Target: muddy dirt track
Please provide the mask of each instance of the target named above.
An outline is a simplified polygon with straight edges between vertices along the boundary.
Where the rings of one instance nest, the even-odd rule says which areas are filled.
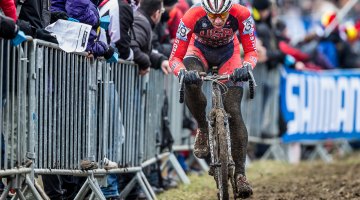
[[[317,199],[329,199],[333,200],[344,199],[360,199],[360,152],[357,152],[352,155],[345,158],[335,159],[333,163],[327,164],[321,161],[311,162],[303,162],[297,165],[292,165],[285,163],[271,161],[253,162],[247,171],[248,178],[253,186],[254,194],[250,199],[279,200],[286,199],[302,199],[306,200]],[[216,199],[216,191],[215,184],[212,178],[206,174],[201,176],[195,175],[189,176],[192,182],[189,186],[182,185],[177,189],[169,190],[159,196],[159,199],[165,199],[169,200],[176,199],[189,199],[193,200],[197,199],[201,200]]]
[[[263,175],[263,179],[259,178],[253,179],[254,191],[253,199],[332,199],[360,199],[360,155],[347,160],[338,160],[331,164],[326,164],[321,162],[317,163],[303,163],[297,166],[289,166],[289,168],[285,168],[275,173],[269,172]]]

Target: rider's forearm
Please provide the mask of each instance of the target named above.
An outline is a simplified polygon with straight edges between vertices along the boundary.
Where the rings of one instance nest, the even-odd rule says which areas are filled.
[[[251,64],[252,68],[256,68],[255,67],[257,63],[258,56],[256,50],[252,50],[254,51],[247,52],[245,53],[244,58],[244,62],[247,62]]]
[[[180,59],[176,57],[172,57],[169,61],[169,64],[175,76],[179,76],[178,75],[181,69],[185,69],[185,67],[183,63],[182,64],[182,59]]]

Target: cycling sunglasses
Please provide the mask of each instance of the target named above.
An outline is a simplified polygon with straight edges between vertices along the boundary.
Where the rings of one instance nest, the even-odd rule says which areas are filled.
[[[229,14],[228,12],[222,12],[224,13],[217,14],[207,13],[207,16],[212,19],[216,19],[218,17],[222,19],[223,20],[227,18]]]

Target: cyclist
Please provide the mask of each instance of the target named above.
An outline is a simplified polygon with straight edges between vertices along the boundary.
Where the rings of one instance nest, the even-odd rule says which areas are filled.
[[[238,4],[233,4],[231,0],[202,0],[201,5],[195,5],[185,13],[179,25],[170,58],[170,65],[175,75],[179,77],[184,76],[184,80],[186,84],[185,100],[189,109],[197,121],[199,126],[195,139],[194,150],[195,156],[199,158],[209,158],[208,135],[208,130],[205,111],[206,105],[206,99],[201,90],[201,83],[198,72],[207,72],[211,66],[219,66],[218,75],[233,74],[235,78],[226,82],[229,89],[227,93],[223,95],[224,108],[230,115],[229,119],[232,149],[232,154],[235,164],[235,176],[237,184],[237,193],[238,197],[246,198],[252,195],[252,189],[245,176],[245,167],[246,151],[248,138],[246,128],[241,115],[240,105],[243,92],[241,83],[237,83],[236,80],[244,81],[248,80],[247,72],[256,66],[257,56],[254,29],[254,22],[248,9]],[[242,63],[240,52],[240,41],[244,50],[244,60]],[[239,40],[236,34],[239,30]]]

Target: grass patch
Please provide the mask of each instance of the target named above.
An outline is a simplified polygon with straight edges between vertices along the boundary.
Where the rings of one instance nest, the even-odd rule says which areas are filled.
[[[193,174],[189,176],[191,183],[192,184],[187,185],[181,184],[180,183],[178,188],[169,190],[159,195],[158,198],[160,200],[188,200],[203,199],[216,200],[217,196],[216,195],[217,191],[214,179],[210,176],[206,174],[202,175]]]

